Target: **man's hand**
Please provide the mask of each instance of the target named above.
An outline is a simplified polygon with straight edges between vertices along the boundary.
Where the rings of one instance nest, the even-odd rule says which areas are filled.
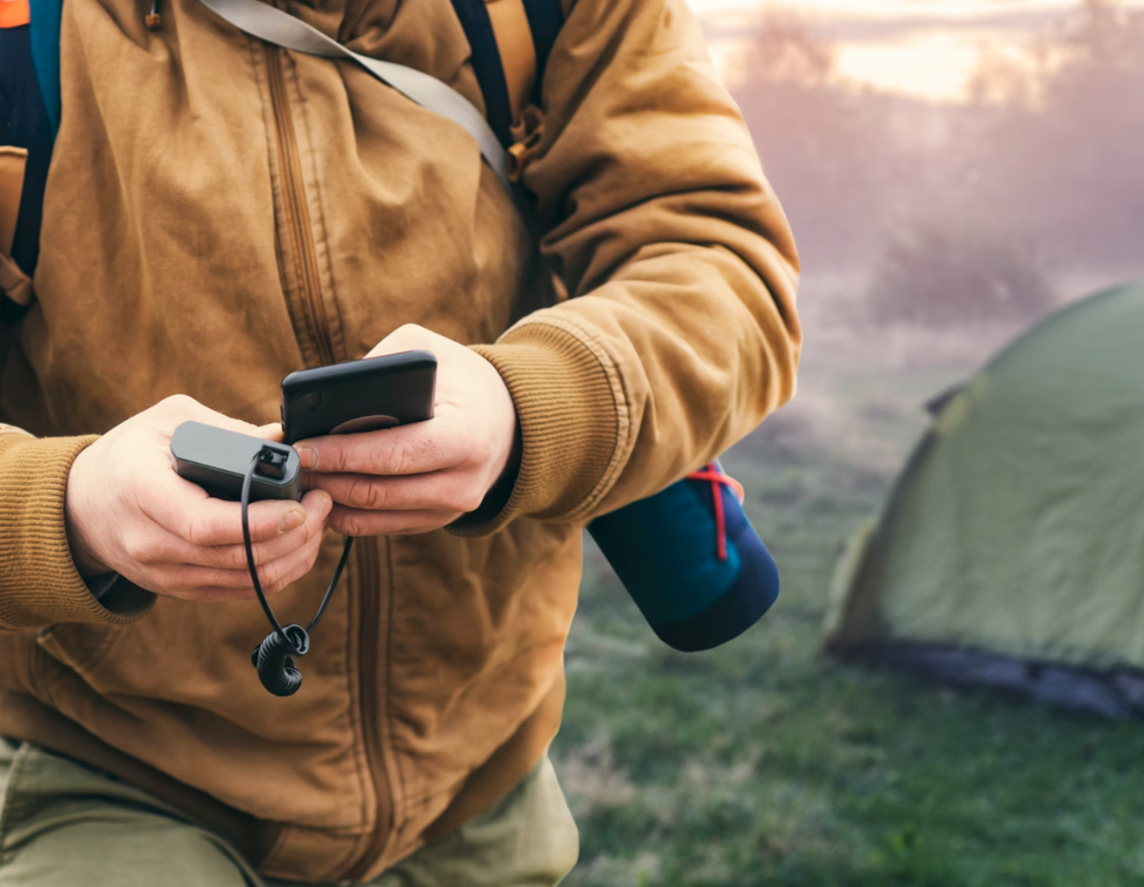
[[[297,444],[307,487],[327,491],[335,503],[328,522],[337,531],[352,536],[420,533],[436,529],[479,507],[486,495],[506,470],[515,441],[517,420],[513,401],[498,371],[476,352],[417,325],[405,325],[388,336],[369,353],[374,356],[424,348],[434,353],[438,361],[434,419],[375,432],[320,437]]]
[[[67,526],[73,557],[82,576],[114,571],[140,587],[164,595],[198,601],[224,600],[254,596],[242,541],[240,504],[211,498],[203,489],[177,475],[168,448],[175,427],[188,419],[270,439],[277,425],[262,429],[219,414],[186,396],[173,396],[120,424],[78,455],[69,473],[66,495]],[[265,592],[274,593],[307,573],[315,563],[332,503],[328,494],[314,490],[301,501],[260,501],[250,504],[249,517],[255,559]]]

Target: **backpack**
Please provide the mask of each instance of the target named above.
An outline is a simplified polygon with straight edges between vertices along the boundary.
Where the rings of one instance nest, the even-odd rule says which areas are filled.
[[[756,622],[773,604],[779,592],[778,567],[742,511],[742,489],[714,462],[659,493],[591,521],[588,530],[657,635],[674,648],[686,651],[709,649],[736,637]],[[299,20],[254,0],[201,0],[216,13],[247,32],[291,48],[322,55],[349,55],[380,79],[429,108],[454,119],[476,137],[484,156],[526,214],[529,200],[507,175],[506,157],[515,145],[514,124],[529,103],[540,104],[540,87],[548,58],[563,24],[562,0],[451,0],[472,49],[471,60],[486,107],[483,115],[457,93],[422,72],[352,54],[320,33],[297,33]],[[10,329],[31,304],[30,278],[38,257],[42,203],[54,135],[59,125],[59,29],[62,0],[0,0],[0,128],[0,172],[0,325]]]

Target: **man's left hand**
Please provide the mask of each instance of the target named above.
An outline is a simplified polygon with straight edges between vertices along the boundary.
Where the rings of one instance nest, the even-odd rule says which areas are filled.
[[[497,369],[480,355],[454,341],[411,323],[396,330],[369,352],[369,357],[418,349],[432,351],[438,360],[434,419],[374,432],[328,436],[300,442],[297,446],[307,488],[327,490],[335,502],[327,524],[340,533],[353,536],[421,533],[439,528],[478,508],[507,468],[516,438],[517,418],[512,398]]]

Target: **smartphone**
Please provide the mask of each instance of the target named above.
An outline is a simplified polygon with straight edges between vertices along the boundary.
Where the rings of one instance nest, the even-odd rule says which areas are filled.
[[[433,418],[433,409],[437,360],[432,352],[417,350],[352,361],[290,373],[282,382],[281,417],[285,442],[291,444],[304,439],[332,434],[365,432]]]

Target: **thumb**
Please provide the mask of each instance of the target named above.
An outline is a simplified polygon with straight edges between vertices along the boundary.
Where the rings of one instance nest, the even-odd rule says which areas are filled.
[[[440,347],[442,343],[452,341],[419,325],[410,323],[403,325],[392,332],[379,342],[365,357],[374,357],[419,349],[432,350]]]

